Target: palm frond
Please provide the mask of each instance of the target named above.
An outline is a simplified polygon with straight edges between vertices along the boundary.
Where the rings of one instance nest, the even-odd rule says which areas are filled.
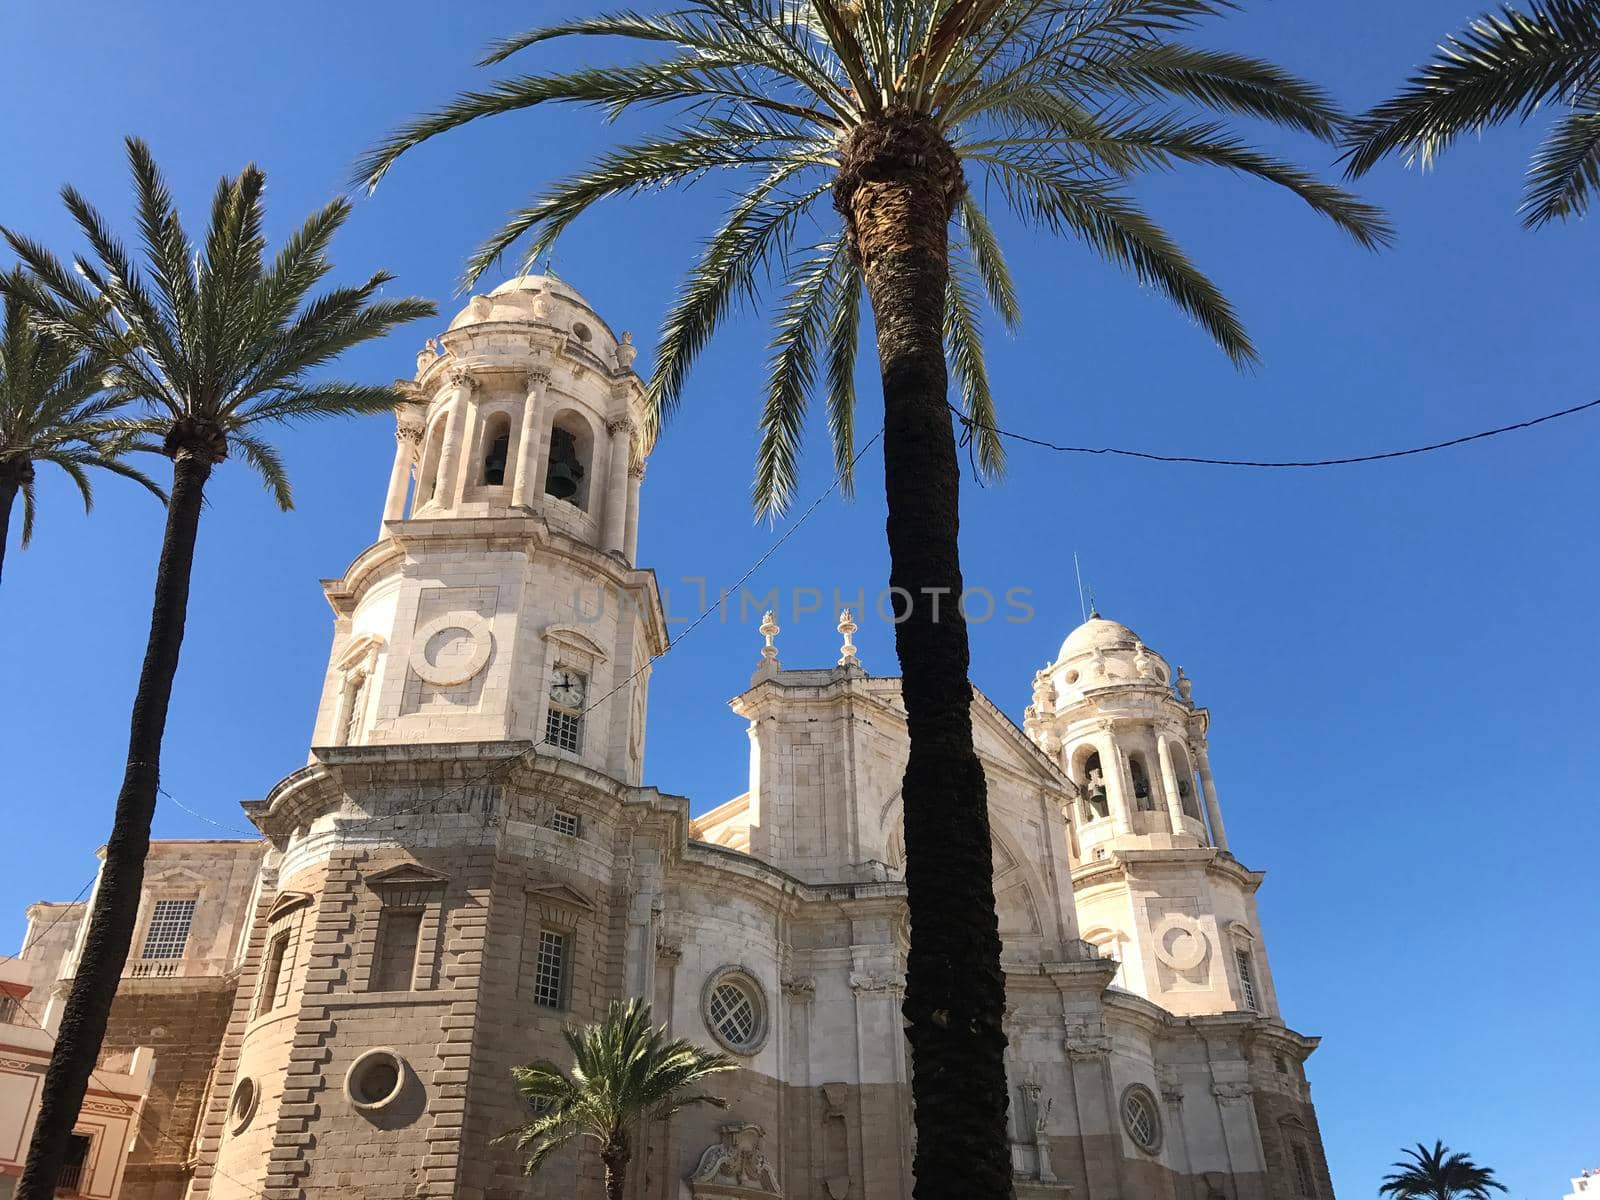
[[[1013,281],[997,236],[976,198],[969,191],[961,200],[958,214],[972,263],[982,283],[990,305],[1009,331],[1015,332],[1021,325],[1021,313]]]
[[[971,423],[969,428],[977,449],[977,464],[982,476],[996,480],[1004,473],[1005,451],[997,429],[997,417],[983,350],[980,305],[971,277],[977,273],[970,261],[971,249],[963,247],[964,252],[953,256],[948,279],[945,312],[944,335],[951,366],[960,390],[963,410]]]
[[[783,172],[785,178],[808,167],[828,164],[825,147],[811,147],[792,130],[766,122],[711,122],[702,130],[674,130],[601,156],[581,175],[559,182],[531,205],[513,213],[499,231],[481,245],[468,261],[463,283],[468,287],[499,261],[503,254],[525,236],[533,235],[522,260],[533,265],[548,252],[569,225],[602,199],[693,181],[716,169],[748,170],[753,166],[767,166]]]
[[[653,437],[679,402],[690,367],[732,306],[741,300],[754,300],[758,276],[787,253],[793,232],[807,209],[829,189],[826,183],[796,194],[779,190],[801,167],[785,163],[743,197],[705,247],[664,320],[647,396],[647,436]]]
[[[229,436],[230,443],[261,478],[264,485],[282,512],[293,509],[293,494],[282,459],[274,447],[263,439],[251,433],[237,429]]]
[[[1414,74],[1399,93],[1352,122],[1346,141],[1346,172],[1353,177],[1366,173],[1383,158],[1395,152],[1427,169],[1459,136],[1513,119],[1525,120],[1549,100],[1570,101],[1593,85],[1600,62],[1600,6],[1581,0],[1535,0],[1525,12],[1508,7],[1478,19],[1440,45],[1438,55]]]
[[[830,303],[832,316],[826,336],[828,351],[827,414],[836,478],[842,494],[848,497],[854,494],[855,439],[854,418],[856,403],[855,379],[861,319],[861,304],[864,287],[859,265],[851,258],[837,278],[835,291]]]
[[[1176,97],[1214,111],[1248,116],[1302,131],[1331,143],[1343,137],[1347,120],[1328,91],[1270,62],[1244,55],[1168,42],[1141,45],[1135,52],[1095,63],[1092,68],[1108,89],[1142,99]]]
[[[1522,208],[1526,227],[1536,228],[1554,219],[1584,216],[1596,191],[1600,191],[1600,110],[1572,111],[1558,121],[1533,158]]]
[[[1199,323],[1237,365],[1251,365],[1260,360],[1234,309],[1213,282],[1194,265],[1180,247],[1133,201],[1113,186],[1065,177],[1046,162],[1000,152],[973,156],[990,167],[1005,197],[1019,217],[1061,235],[1079,238],[1101,255],[1132,273],[1140,282],[1157,288]]]
[[[812,256],[791,273],[788,296],[775,321],[764,407],[758,423],[759,435],[753,499],[758,518],[777,517],[786,510],[797,484],[801,436],[808,402],[814,386],[817,349],[829,322],[827,302],[834,292],[837,277],[849,256],[843,238],[816,248]]]

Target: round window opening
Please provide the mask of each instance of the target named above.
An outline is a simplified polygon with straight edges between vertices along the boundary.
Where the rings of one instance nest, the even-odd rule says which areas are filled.
[[[1154,1154],[1160,1149],[1162,1138],[1161,1120],[1154,1096],[1149,1089],[1140,1084],[1131,1084],[1123,1093],[1121,1108],[1122,1120],[1129,1135],[1138,1147],[1147,1153]]]
[[[705,995],[704,1014],[708,1028],[725,1048],[742,1055],[754,1054],[766,1039],[765,1005],[759,987],[741,971],[729,969],[718,973],[709,981]]]
[[[394,1101],[402,1089],[404,1078],[404,1064],[395,1054],[386,1050],[372,1050],[363,1055],[352,1065],[346,1079],[346,1092],[352,1103],[360,1110],[380,1110]]]
[[[258,1090],[253,1080],[247,1077],[240,1080],[234,1090],[229,1109],[229,1117],[232,1130],[236,1133],[247,1127],[256,1110],[258,1098]]]
[[[573,333],[579,341],[586,344],[592,341],[593,336],[592,332],[588,326],[580,322],[573,325],[572,329]]]
[[[1069,670],[1065,677],[1066,683],[1070,685],[1078,682],[1080,676],[1078,670]]]

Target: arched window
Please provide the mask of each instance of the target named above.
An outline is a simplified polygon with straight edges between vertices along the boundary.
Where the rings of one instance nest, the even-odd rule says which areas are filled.
[[[1109,800],[1099,753],[1091,752],[1083,763],[1082,773],[1085,807],[1085,819],[1091,821],[1109,816]]]
[[[507,482],[507,469],[510,446],[510,417],[504,413],[497,413],[490,417],[483,436],[483,456],[481,482],[487,486],[501,486]]]
[[[546,494],[587,511],[589,504],[590,465],[593,451],[593,436],[586,421],[575,413],[568,412],[558,415],[551,429],[544,490]]]
[[[422,461],[412,509],[413,514],[433,499],[437,488],[442,443],[447,414],[441,413],[435,421],[425,440]]]
[[[1149,778],[1142,755],[1136,753],[1129,755],[1129,764],[1136,807],[1142,811],[1153,811],[1155,806]]]
[[[1198,821],[1203,821],[1193,769],[1185,749],[1180,744],[1172,747],[1172,758],[1181,808],[1185,816]]]
[[[365,713],[368,674],[366,670],[357,668],[347,679],[344,700],[346,709],[344,727],[340,732],[340,745],[353,745],[358,742]]]

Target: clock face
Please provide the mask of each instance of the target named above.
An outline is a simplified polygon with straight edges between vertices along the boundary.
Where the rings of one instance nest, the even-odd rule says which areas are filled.
[[[553,677],[550,692],[551,700],[557,704],[571,708],[577,708],[582,705],[586,695],[586,686],[584,678],[580,673],[563,668],[557,668]]]

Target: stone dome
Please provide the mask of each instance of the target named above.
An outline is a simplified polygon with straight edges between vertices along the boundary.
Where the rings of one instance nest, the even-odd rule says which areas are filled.
[[[1103,650],[1119,649],[1132,651],[1142,641],[1136,633],[1121,623],[1103,618],[1096,613],[1070,633],[1060,646],[1057,662],[1098,649]]]
[[[530,274],[517,276],[503,282],[488,293],[491,297],[518,292],[537,292],[541,291],[570,300],[585,307],[590,307],[587,301],[578,291],[565,281],[552,276]]]
[[[549,326],[569,334],[606,361],[617,343],[617,338],[606,321],[593,308],[580,292],[565,281],[547,275],[521,275],[509,279],[488,292],[471,297],[450,322],[449,330],[495,322],[511,322]]]

